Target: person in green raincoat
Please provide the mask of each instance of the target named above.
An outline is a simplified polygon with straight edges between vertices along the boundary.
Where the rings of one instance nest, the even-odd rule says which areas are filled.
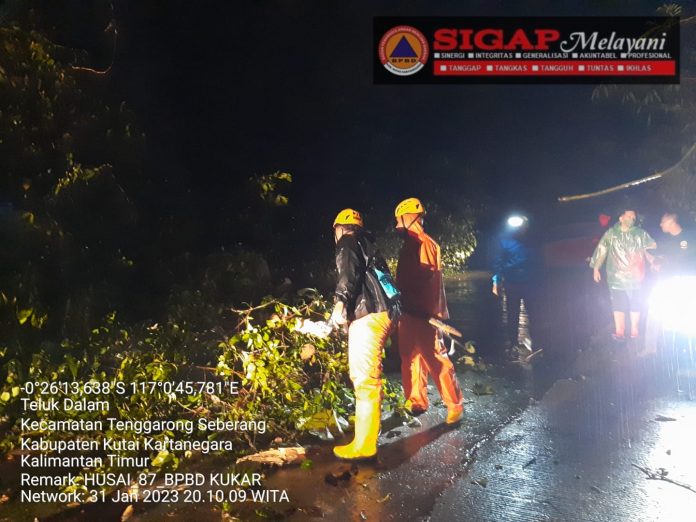
[[[630,312],[630,335],[632,339],[639,338],[640,313],[643,307],[643,282],[646,272],[645,267],[646,263],[652,263],[652,256],[646,251],[656,248],[656,243],[646,231],[636,226],[636,212],[632,209],[624,209],[620,216],[617,223],[604,233],[597,246],[590,261],[590,266],[594,271],[594,281],[599,283],[602,278],[600,270],[606,261],[606,273],[612,306],[615,328],[614,338],[620,341],[625,339],[626,311]]]

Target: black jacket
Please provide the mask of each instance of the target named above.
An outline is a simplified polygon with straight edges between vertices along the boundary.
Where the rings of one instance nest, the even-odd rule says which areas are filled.
[[[377,279],[372,272],[368,272],[366,264],[366,257],[376,256],[380,263],[386,267],[371,237],[366,232],[359,232],[352,234],[344,234],[336,244],[336,264],[338,276],[334,300],[344,302],[348,320],[352,321],[373,313],[390,311],[390,304]]]

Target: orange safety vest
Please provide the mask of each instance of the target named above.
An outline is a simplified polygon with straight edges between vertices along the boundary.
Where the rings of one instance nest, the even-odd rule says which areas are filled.
[[[401,297],[402,309],[407,313],[424,318],[434,317],[441,319],[449,318],[442,276],[442,269],[440,247],[433,239],[424,232],[418,233],[409,230],[399,255],[396,280],[397,286],[402,293]]]

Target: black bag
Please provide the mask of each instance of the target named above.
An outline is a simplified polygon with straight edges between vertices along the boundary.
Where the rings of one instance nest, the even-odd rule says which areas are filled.
[[[397,287],[386,262],[380,252],[375,247],[371,255],[367,254],[364,247],[359,240],[366,267],[366,276],[374,278],[382,292],[388,305],[390,319],[395,320],[400,314],[400,299],[401,293]]]

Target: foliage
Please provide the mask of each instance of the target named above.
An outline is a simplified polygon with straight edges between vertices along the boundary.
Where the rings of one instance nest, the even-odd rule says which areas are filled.
[[[260,308],[243,311],[237,333],[218,346],[222,350],[216,369],[218,374],[229,377],[238,374],[241,378],[241,385],[250,392],[243,399],[244,408],[253,411],[267,411],[265,417],[273,420],[273,432],[290,436],[295,429],[312,429],[317,427],[317,418],[326,419],[318,423],[321,428],[333,424],[336,417],[347,416],[347,408],[353,399],[352,393],[347,386],[347,351],[332,339],[324,340],[305,336],[294,331],[300,319],[308,317],[325,319],[329,316],[325,302],[315,300],[303,307],[292,307],[278,301],[269,301]],[[251,315],[264,310],[265,319],[258,321]]]
[[[636,119],[652,130],[652,135],[639,153],[648,170],[639,178],[657,171],[662,171],[677,163],[696,142],[696,76],[696,36],[693,16],[683,16],[683,9],[679,4],[669,3],[658,8],[656,13],[662,16],[680,16],[680,85],[616,85],[602,84],[594,89],[592,97],[595,101],[618,102],[632,112]],[[682,165],[660,180],[658,190],[663,204],[683,214],[689,213],[696,217],[696,170],[693,158],[686,158]]]
[[[252,177],[250,181],[256,186],[256,191],[264,202],[272,206],[284,206],[288,204],[289,200],[288,196],[282,193],[292,181],[291,174],[284,172],[275,172],[275,173],[259,176]]]
[[[696,65],[693,34],[689,24],[686,20],[682,20],[680,30],[682,38],[681,71],[682,84],[621,85],[611,84],[602,84],[595,87],[591,98],[598,101],[604,99],[617,100],[631,110],[649,126],[660,123],[660,118],[667,118],[686,125],[681,130],[688,133],[694,133],[693,118],[688,115],[696,111],[696,100],[693,96],[694,92],[694,86],[690,75]],[[682,8],[676,4],[666,4],[656,10],[660,16],[681,16]]]
[[[264,257],[258,253],[244,248],[238,247],[229,252],[222,252],[209,255],[206,260],[200,279],[197,285],[202,291],[216,302],[228,302],[232,300],[248,302],[259,301],[264,295],[268,295],[271,290],[271,280],[270,267]]]
[[[474,211],[468,206],[462,206],[452,213],[436,205],[431,204],[429,208],[428,223],[431,227],[430,233],[440,245],[444,271],[448,274],[455,274],[465,270],[467,261],[474,251],[477,245],[475,226]]]
[[[187,201],[186,187],[171,187],[172,174],[159,164],[145,172],[145,138],[127,104],[113,99],[109,76],[95,76],[76,66],[84,65],[87,54],[55,44],[37,31],[13,26],[0,27],[0,183],[0,233],[4,247],[0,253],[0,345],[15,353],[31,352],[44,342],[56,347],[64,337],[85,342],[101,316],[113,309],[139,319],[164,316],[162,297],[185,278],[189,287],[197,284],[217,302],[257,299],[271,290],[271,273],[263,253],[274,252],[266,238],[277,229],[273,209],[288,205],[287,189],[292,180],[290,174],[279,172],[250,179],[247,193],[240,195],[219,223],[197,223],[181,200]],[[209,243],[198,249],[202,254],[190,255],[195,242],[214,228],[234,246],[222,255],[208,255]],[[38,11],[18,9],[17,16],[24,21],[42,17],[44,6],[35,6]],[[204,272],[199,282],[190,275]],[[244,245],[255,244],[252,254]]]
[[[475,212],[470,206],[464,205],[455,211],[447,210],[443,207],[432,202],[424,202],[428,212],[425,219],[426,232],[440,245],[444,273],[451,275],[465,271],[467,261],[473,253],[477,245],[475,222]],[[396,273],[398,255],[403,239],[395,232],[391,230],[379,238],[379,248],[385,257],[392,273]]]
[[[196,390],[139,389],[123,394],[117,393],[115,386],[101,390],[89,398],[109,401],[109,415],[123,420],[145,420],[206,419],[265,421],[267,425],[263,433],[250,431],[217,434],[196,430],[190,433],[169,430],[152,433],[154,439],[208,440],[223,437],[233,440],[239,454],[267,443],[277,435],[289,441],[307,432],[320,434],[346,425],[354,400],[348,377],[346,344],[341,336],[323,340],[298,333],[296,327],[302,318],[323,319],[328,316],[328,305],[316,294],[310,294],[295,305],[271,299],[256,307],[232,312],[208,304],[199,291],[178,294],[171,300],[169,320],[162,324],[142,324],[125,328],[112,313],[93,331],[86,342],[64,340],[59,348],[50,346],[13,358],[5,347],[0,360],[0,419],[4,428],[0,445],[5,452],[17,445],[21,433],[19,420],[80,418],[94,420],[104,419],[105,412],[37,411],[20,413],[20,401],[22,397],[45,398],[36,391],[30,395],[21,391],[27,382],[79,382],[91,387],[101,383],[213,381],[238,383],[238,395]],[[175,468],[192,455],[188,452],[149,453],[141,448],[140,452],[122,450],[115,453],[125,456],[146,455],[152,460],[148,471]],[[136,440],[140,437],[130,428],[111,433],[106,423],[103,430],[90,433],[90,439]],[[385,388],[386,401],[396,407],[403,399],[397,387],[387,382]],[[75,439],[80,434],[61,431],[35,433],[47,440]],[[80,398],[79,393],[67,392],[59,394],[60,398]],[[228,333],[221,325],[234,325]],[[113,471],[106,463],[104,470]]]
[[[19,420],[63,419],[104,420],[103,411],[21,411],[21,398],[37,397],[37,390],[27,391],[26,382],[78,382],[82,388],[118,382],[240,381],[240,394],[231,398],[207,391],[135,390],[125,395],[103,385],[89,398],[109,402],[109,416],[132,421],[215,419],[268,421],[267,431],[227,433],[239,453],[252,450],[279,435],[287,440],[344,428],[352,411],[353,396],[348,377],[344,338],[312,339],[295,331],[298,318],[324,318],[328,307],[316,294],[294,304],[271,299],[252,309],[230,311],[230,303],[258,299],[272,288],[272,269],[265,259],[283,263],[294,245],[292,235],[277,233],[291,228],[290,201],[293,177],[284,171],[253,177],[227,200],[228,206],[196,221],[191,200],[187,173],[172,175],[165,166],[145,163],[145,137],[128,105],[113,98],[109,75],[92,75],[86,66],[87,53],[57,45],[37,31],[8,26],[0,28],[0,207],[0,231],[4,247],[0,254],[0,443],[2,453],[14,450],[20,438]],[[117,450],[118,455],[150,457],[150,471],[175,468],[192,455],[186,452]],[[154,439],[207,440],[211,433],[174,431],[154,432]],[[138,435],[130,428],[112,432],[106,428],[89,434],[92,439],[134,440]],[[403,401],[398,386],[385,382],[386,403],[398,407]],[[47,440],[75,439],[80,434],[61,431],[33,433]],[[60,398],[80,398],[78,390],[60,390]]]
[[[292,175],[282,172],[252,177],[217,228],[234,246],[220,253],[191,255],[181,235],[196,236],[176,224],[183,217],[190,228],[190,216],[184,208],[170,219],[147,207],[159,198],[167,173],[150,172],[144,177],[144,138],[126,104],[111,102],[107,76],[96,78],[78,67],[87,55],[55,44],[36,31],[4,26],[0,30],[0,194],[0,231],[5,247],[0,255],[0,416],[2,451],[12,451],[19,439],[19,418],[103,420],[104,412],[23,412],[20,399],[38,395],[24,387],[27,382],[77,382],[90,388],[99,383],[145,381],[240,380],[240,396],[226,397],[207,392],[168,392],[162,389],[136,390],[125,396],[112,389],[102,389],[90,399],[108,401],[110,414],[123,420],[198,419],[264,419],[269,425],[265,434],[248,432],[230,434],[240,453],[268,441],[271,433],[292,439],[305,432],[321,431],[345,423],[352,404],[343,339],[312,340],[292,330],[299,317],[323,317],[327,307],[316,295],[295,306],[272,300],[254,309],[230,313],[229,303],[270,291],[271,273],[264,255],[246,244],[268,244],[278,219],[287,219],[272,212],[288,206]],[[186,453],[169,452],[149,455],[152,469],[176,467]],[[93,438],[135,439],[135,431],[127,429],[111,432],[106,429],[91,434]],[[158,320],[135,322],[120,317],[137,306]],[[153,437],[204,439],[211,434],[158,432]],[[78,434],[61,431],[39,433],[45,439],[73,438]],[[61,398],[79,398],[79,390],[63,390]],[[170,289],[168,299],[149,287]],[[99,311],[118,310],[98,320]],[[207,232],[211,224],[205,223],[197,228]]]
[[[377,243],[380,251],[384,257],[392,274],[396,274],[399,252],[403,242],[403,238],[398,233],[393,230],[388,230],[378,238]]]
[[[0,134],[0,192],[5,197],[0,223],[6,247],[0,255],[0,287],[6,297],[0,304],[3,336],[16,339],[25,335],[26,325],[9,320],[20,309],[42,310],[39,315],[48,316],[41,326],[54,333],[63,327],[60,322],[73,311],[78,316],[96,292],[110,293],[107,282],[129,271],[124,252],[135,221],[135,208],[128,191],[138,183],[144,136],[136,129],[133,115],[124,104],[113,106],[106,101],[99,87],[75,75],[66,60],[75,60],[75,54],[50,42],[39,33],[4,26],[0,31]],[[80,330],[85,333],[89,330],[82,325]]]
[[[688,224],[688,220],[693,224],[696,219],[696,154],[691,154],[682,164],[675,173],[665,177],[661,182],[660,193],[668,209],[680,213],[680,217],[682,224]],[[689,215],[690,220],[686,219]]]

